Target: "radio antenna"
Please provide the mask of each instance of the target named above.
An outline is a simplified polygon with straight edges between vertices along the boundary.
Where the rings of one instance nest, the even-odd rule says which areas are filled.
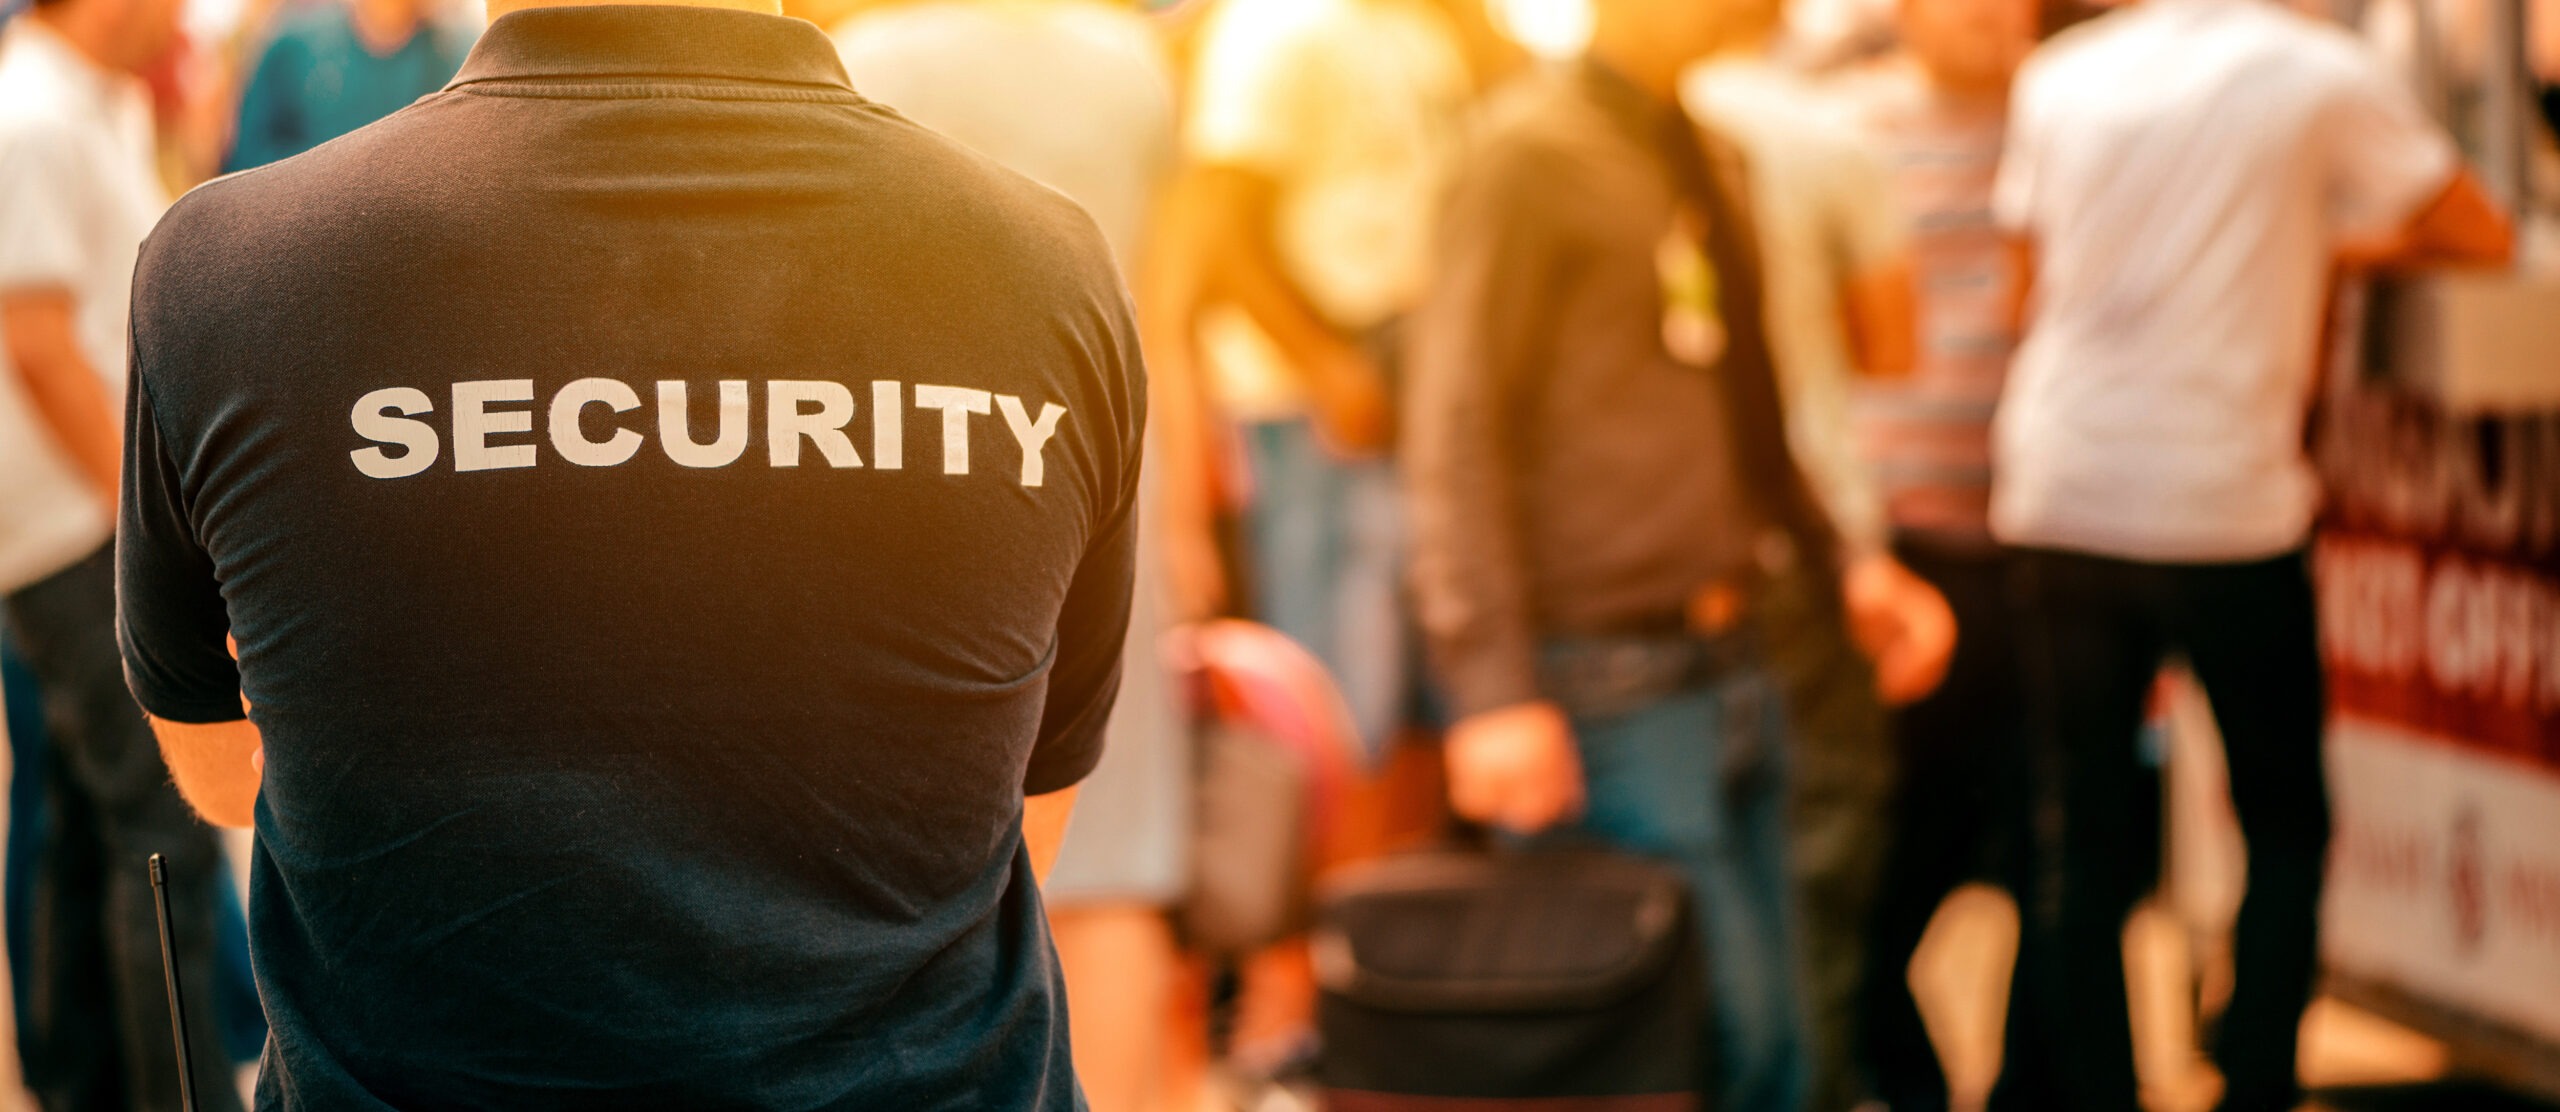
[[[191,1050],[178,966],[173,943],[173,923],[167,890],[164,860],[162,854],[154,853],[148,857],[148,872],[155,905],[160,947],[178,1065],[178,1082],[182,1112],[196,1112]]]

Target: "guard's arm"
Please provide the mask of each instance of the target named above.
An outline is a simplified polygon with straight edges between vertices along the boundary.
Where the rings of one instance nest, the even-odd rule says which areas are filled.
[[[1036,878],[1044,884],[1056,861],[1072,814],[1078,787],[1070,787],[1046,794],[1026,797],[1022,821],[1023,835]]]
[[[253,823],[254,807],[261,783],[262,737],[257,727],[247,720],[192,725],[154,717],[149,719],[159,742],[162,754],[181,794],[210,824],[227,827],[250,827]]]

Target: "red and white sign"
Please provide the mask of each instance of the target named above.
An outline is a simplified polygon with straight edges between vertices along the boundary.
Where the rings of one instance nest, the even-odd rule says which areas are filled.
[[[2337,824],[2322,932],[2329,965],[2560,1043],[2560,415],[2453,420],[2408,397],[2357,388],[2330,397],[2319,447],[2331,507],[2314,555],[2333,714],[2328,752]]]

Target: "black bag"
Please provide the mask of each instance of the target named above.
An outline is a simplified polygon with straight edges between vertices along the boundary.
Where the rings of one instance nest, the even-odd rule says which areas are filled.
[[[1685,886],[1677,873],[1659,864],[1607,851],[1421,852],[1349,869],[1323,884],[1313,945],[1323,1049],[1317,1072],[1330,1112],[1529,1108],[1547,1112],[1697,1112],[1708,1076],[1703,961]]]

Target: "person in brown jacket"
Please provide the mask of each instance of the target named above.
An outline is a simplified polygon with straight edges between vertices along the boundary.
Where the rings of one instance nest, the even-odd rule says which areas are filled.
[[[1675,864],[1688,875],[1708,951],[1720,1109],[1793,1112],[1805,1099],[1807,1059],[1784,821],[1788,737],[1783,702],[1754,629],[1756,591],[1793,568],[1840,576],[1850,617],[1882,672],[1925,680],[1943,664],[1953,631],[1912,582],[1846,574],[1833,529],[1789,454],[1768,352],[1759,260],[1737,158],[1724,141],[1691,125],[1674,99],[1679,73],[1716,36],[1714,7],[1673,0],[1604,0],[1583,62],[1524,78],[1493,97],[1458,171],[1427,298],[1415,321],[1404,462],[1415,527],[1414,578],[1426,635],[1459,717],[1446,742],[1452,804],[1463,815],[1521,835],[1563,828]]]

